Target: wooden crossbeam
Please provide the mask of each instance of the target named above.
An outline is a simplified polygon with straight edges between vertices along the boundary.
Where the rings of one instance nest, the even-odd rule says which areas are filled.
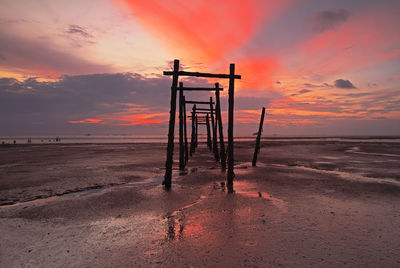
[[[211,111],[211,109],[209,108],[197,108],[197,110],[202,111]]]
[[[215,74],[211,73],[193,72],[183,71],[179,71],[178,74],[178,76],[191,76],[198,77],[217,78],[228,79],[232,78],[237,79],[241,79],[241,75],[229,74]],[[165,71],[164,70],[163,75],[174,75],[174,71]]]
[[[186,104],[205,104],[209,105],[210,103],[211,102],[197,101],[185,101]],[[211,103],[214,104],[214,103],[215,102]]]
[[[178,90],[185,91],[213,91],[217,90],[215,88],[199,87],[179,87]],[[221,87],[220,90],[223,90]]]

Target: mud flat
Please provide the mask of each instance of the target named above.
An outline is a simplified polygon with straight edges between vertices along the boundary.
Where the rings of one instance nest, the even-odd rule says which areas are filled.
[[[0,267],[7,267],[344,267],[400,267],[400,142],[282,141],[263,141],[257,167],[250,166],[254,143],[240,142],[235,145],[236,169],[235,194],[226,194],[224,176],[203,143],[190,161],[186,173],[174,169],[173,188],[168,193],[160,186],[165,158],[165,144],[104,144],[7,146],[0,148]]]

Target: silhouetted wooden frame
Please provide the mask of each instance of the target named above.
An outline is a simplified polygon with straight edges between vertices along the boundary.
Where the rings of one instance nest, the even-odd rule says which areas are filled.
[[[176,107],[176,99],[178,80],[179,76],[188,76],[210,78],[214,78],[229,79],[229,87],[228,91],[229,97],[228,101],[229,105],[228,110],[228,161],[227,184],[228,192],[233,193],[234,165],[234,143],[233,131],[234,125],[234,83],[235,79],[241,79],[241,75],[235,75],[235,65],[230,63],[230,70],[229,74],[218,74],[195,72],[179,71],[179,60],[175,59],[173,71],[164,71],[163,74],[172,76],[171,96],[170,107],[170,113],[169,126],[168,139],[167,152],[166,169],[163,183],[166,189],[170,189],[171,187],[172,170],[173,158],[174,136],[175,117]]]

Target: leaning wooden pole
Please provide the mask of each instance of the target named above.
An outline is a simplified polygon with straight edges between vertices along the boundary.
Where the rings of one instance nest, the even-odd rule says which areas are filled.
[[[217,139],[216,126],[216,120],[214,120],[214,111],[212,97],[210,97],[210,114],[211,118],[212,136],[212,144],[214,156],[216,161],[219,161],[219,156]]]
[[[184,95],[183,97],[183,108],[184,126],[184,136],[185,154],[185,166],[189,159],[188,144],[187,131],[186,108],[186,100]]]
[[[229,99],[228,104],[229,102],[228,115],[228,164],[227,181],[227,185],[228,193],[232,193],[234,192],[233,187],[233,181],[235,176],[234,171],[234,139],[233,135],[234,119],[234,92],[235,70],[235,65],[230,63],[229,89]]]
[[[171,188],[172,170],[173,161],[174,139],[175,116],[176,110],[176,101],[177,89],[179,73],[179,60],[175,59],[174,64],[172,83],[171,89],[170,110],[169,126],[168,139],[167,152],[166,167],[164,179],[163,184],[167,190]]]
[[[258,153],[260,149],[260,142],[263,126],[264,119],[265,113],[265,107],[263,107],[262,110],[262,112],[260,120],[259,128],[256,140],[255,149],[252,162],[252,166],[256,166],[257,159]]]
[[[183,113],[183,90],[179,90],[179,168],[181,171],[184,170],[185,166],[184,151],[184,140]],[[179,85],[180,88],[182,88],[184,83],[180,82]]]
[[[212,150],[211,137],[210,124],[209,119],[209,115],[207,112],[206,116],[206,120],[207,136],[207,145],[209,148],[211,152]]]
[[[216,119],[218,127],[219,132],[220,148],[220,154],[221,168],[224,172],[226,169],[226,156],[224,140],[223,128],[221,112],[220,101],[220,96],[219,83],[215,83],[216,91],[215,90],[216,102],[216,107],[215,105],[216,113]]]

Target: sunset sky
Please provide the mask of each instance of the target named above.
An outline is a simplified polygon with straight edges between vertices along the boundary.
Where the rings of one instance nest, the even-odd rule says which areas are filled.
[[[162,71],[170,70],[173,59],[180,59],[183,70],[225,73],[229,73],[229,63],[235,63],[237,72],[243,78],[236,83],[235,115],[235,135],[250,135],[257,130],[261,109],[264,105],[267,111],[264,128],[264,136],[281,135],[400,135],[400,1],[396,0],[269,0],[227,1],[189,0],[0,0],[0,135],[76,135],[88,133],[96,134],[167,135],[171,77],[162,76]],[[213,84],[216,80],[194,79],[181,79],[188,86]],[[209,93],[187,94],[187,99],[209,100]],[[224,121],[226,122],[227,97],[225,89],[223,96]],[[227,88],[226,81],[219,81]]]

